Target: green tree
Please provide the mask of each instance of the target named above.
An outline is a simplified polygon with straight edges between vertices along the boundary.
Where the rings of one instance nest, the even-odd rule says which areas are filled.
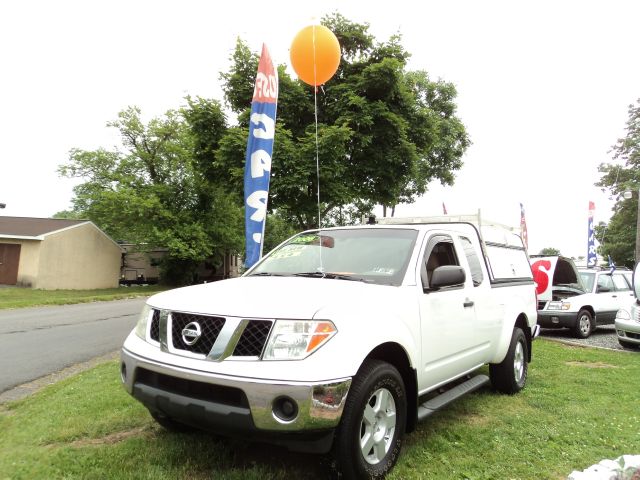
[[[542,249],[541,248],[540,255],[554,256],[557,255],[561,255],[560,250],[556,248],[550,247],[546,247]]]
[[[640,98],[634,104],[628,106],[629,118],[626,123],[626,136],[618,140],[612,149],[613,163],[601,164],[598,169],[602,175],[600,179],[596,184],[609,192],[616,200],[613,210],[613,214],[608,224],[596,227],[596,235],[600,242],[600,253],[606,258],[609,254],[617,265],[634,266],[635,245],[638,205],[638,192],[640,185]],[[622,194],[626,191],[634,192],[632,198],[624,199]]]
[[[370,212],[374,203],[393,208],[397,203],[410,202],[426,191],[429,181],[438,180],[444,184],[453,184],[455,171],[462,167],[461,157],[470,143],[465,128],[456,115],[456,88],[448,82],[431,80],[425,71],[407,71],[408,52],[403,48],[398,34],[385,42],[377,42],[369,32],[369,25],[353,23],[337,13],[324,18],[322,23],[336,33],[342,49],[342,61],[334,78],[316,92],[311,87],[290,77],[283,66],[279,66],[279,100],[271,179],[269,207],[294,220],[299,228],[316,227],[318,219],[316,153],[319,165],[321,214],[325,225],[339,223],[348,207],[353,218]],[[250,51],[244,42],[238,40],[229,71],[221,75],[227,104],[238,116],[239,126],[230,129],[221,141],[219,160],[225,164],[236,189],[241,191],[246,131],[258,55]],[[318,116],[317,151],[314,112],[315,102]]]
[[[168,253],[162,266],[164,282],[175,284],[191,283],[197,265],[206,259],[230,252],[240,252],[242,248],[242,213],[240,205],[226,189],[223,174],[217,167],[214,155],[226,126],[226,121],[219,104],[208,100],[187,98],[187,106],[180,110],[167,112],[163,117],[150,120],[146,125],[142,122],[140,109],[132,107],[120,112],[116,121],[107,124],[119,130],[124,151],[101,149],[90,151],[72,149],[67,163],[58,168],[62,176],[81,179],[82,183],[74,187],[73,210],[61,214],[91,219],[114,238],[134,243],[144,248],[165,247]]]

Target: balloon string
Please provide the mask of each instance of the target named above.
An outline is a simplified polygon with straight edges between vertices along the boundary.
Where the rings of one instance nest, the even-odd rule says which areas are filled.
[[[322,245],[320,232],[321,226],[320,186],[319,156],[318,135],[318,116],[317,93],[318,88],[317,85],[316,56],[315,33],[315,25],[313,25],[312,30],[313,58],[314,80],[314,108],[315,130],[316,161],[317,187],[318,224],[319,236],[318,240],[319,244],[319,249],[320,271],[324,272],[322,256]]]

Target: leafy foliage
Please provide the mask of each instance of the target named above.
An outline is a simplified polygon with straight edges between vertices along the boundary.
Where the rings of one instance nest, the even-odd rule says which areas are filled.
[[[215,157],[221,137],[226,129],[226,120],[219,104],[213,101],[187,98],[188,106],[178,111],[169,111],[161,118],[154,118],[144,125],[139,108],[131,107],[119,113],[117,120],[107,125],[120,131],[124,151],[109,151],[102,149],[91,151],[72,149],[68,163],[59,168],[60,174],[67,177],[80,178],[84,182],[74,187],[73,210],[63,214],[86,217],[92,220],[114,238],[125,240],[148,248],[163,247],[169,249],[163,265],[164,281],[177,284],[189,283],[198,264],[205,259],[228,251],[239,252],[242,247],[242,212],[238,204],[226,189],[224,172],[218,168]]]
[[[320,213],[326,225],[339,223],[348,207],[355,217],[369,213],[374,204],[389,206],[411,201],[426,191],[428,183],[435,179],[445,184],[453,184],[454,172],[462,166],[461,158],[470,143],[463,125],[455,114],[456,87],[443,81],[431,81],[425,71],[407,72],[408,54],[401,45],[399,34],[378,44],[368,30],[370,25],[353,23],[337,13],[324,18],[322,23],[336,33],[342,49],[342,62],[334,78],[317,91],[290,77],[283,66],[279,67],[279,100],[269,202],[269,210],[282,210],[302,228],[318,226],[318,175],[320,186]],[[221,74],[227,104],[237,115],[243,129],[248,117],[258,59],[242,41],[238,40],[229,72]],[[220,159],[226,166],[237,189],[241,191],[243,154],[247,134],[232,128],[221,142]],[[317,104],[317,132],[314,114]]]
[[[300,81],[291,78],[283,65],[279,66],[279,100],[264,251],[268,251],[296,229],[316,227],[320,215],[325,226],[351,224],[370,214],[375,204],[392,207],[401,202],[412,202],[433,180],[452,185],[455,171],[462,166],[461,158],[470,143],[464,127],[456,115],[455,86],[442,80],[432,81],[425,71],[407,71],[408,52],[403,48],[399,34],[379,43],[369,32],[369,25],[351,22],[337,13],[322,20],[338,37],[342,51],[342,62],[334,78],[316,92]],[[90,218],[115,239],[126,240],[144,248],[163,247],[169,249],[163,269],[163,280],[173,283],[191,283],[198,263],[224,252],[241,252],[243,243],[243,180],[250,108],[259,57],[238,39],[229,70],[220,75],[227,107],[235,114],[238,124],[230,127],[220,104],[214,100],[186,97],[186,106],[144,123],[139,108],[129,107],[107,126],[120,130],[123,150],[71,150],[68,162],[58,168],[61,175],[83,181],[74,188],[73,209],[56,215],[69,218]]]
[[[550,247],[546,247],[542,249],[541,248],[540,255],[548,255],[550,256],[561,255],[560,250],[556,248]]]
[[[596,227],[596,235],[601,242],[600,253],[604,256],[610,255],[617,265],[634,266],[636,229],[638,210],[638,194],[640,194],[640,98],[635,105],[629,105],[629,118],[626,124],[627,136],[619,139],[612,149],[614,163],[602,164],[598,168],[602,175],[597,185],[607,190],[618,200],[613,208],[613,214],[608,225]],[[633,192],[633,197],[629,199],[623,199],[622,194],[627,191]]]

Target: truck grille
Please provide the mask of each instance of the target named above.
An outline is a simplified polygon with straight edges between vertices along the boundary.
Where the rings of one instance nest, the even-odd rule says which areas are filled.
[[[538,310],[543,310],[545,308],[547,301],[538,301]]]
[[[172,312],[172,341],[174,348],[198,354],[208,354],[213,346],[225,322],[224,318],[176,312]],[[201,330],[201,336],[192,346],[184,342],[182,334],[183,329],[192,322],[199,323]]]
[[[271,328],[272,322],[267,320],[251,320],[243,332],[233,353],[234,356],[260,356],[261,354],[267,339]]]
[[[170,332],[166,332],[169,348],[173,347],[175,353],[185,352],[189,354],[208,356],[212,350],[227,320],[225,317],[195,314],[183,312],[174,312],[164,311],[164,315],[171,314],[171,322],[167,322],[167,328],[170,324]],[[228,331],[225,336],[229,336],[229,341],[236,341],[235,345],[216,345],[216,350],[221,349],[227,352],[223,358],[212,357],[212,361],[221,361],[228,356],[241,357],[260,357],[267,341],[273,324],[273,320],[262,320],[254,319],[238,322],[237,318],[234,322],[238,325],[231,336]],[[152,341],[161,343],[161,336],[163,327],[160,320],[162,309],[153,308],[150,322],[149,337]],[[190,345],[187,343],[192,337],[183,338],[183,331],[188,325],[190,330],[196,329],[192,322],[198,323],[201,333],[200,337]],[[234,323],[230,323],[228,327],[233,328]]]

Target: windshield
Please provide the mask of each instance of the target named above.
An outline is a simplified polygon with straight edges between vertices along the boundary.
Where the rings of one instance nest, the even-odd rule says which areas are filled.
[[[307,232],[297,235],[275,250],[251,271],[248,276],[267,275],[290,276],[302,276],[348,280],[355,280],[387,285],[401,285],[417,236],[417,230],[376,228],[374,229],[348,229]]]
[[[593,290],[594,283],[595,279],[595,272],[580,272],[580,275],[587,292],[592,292]]]

